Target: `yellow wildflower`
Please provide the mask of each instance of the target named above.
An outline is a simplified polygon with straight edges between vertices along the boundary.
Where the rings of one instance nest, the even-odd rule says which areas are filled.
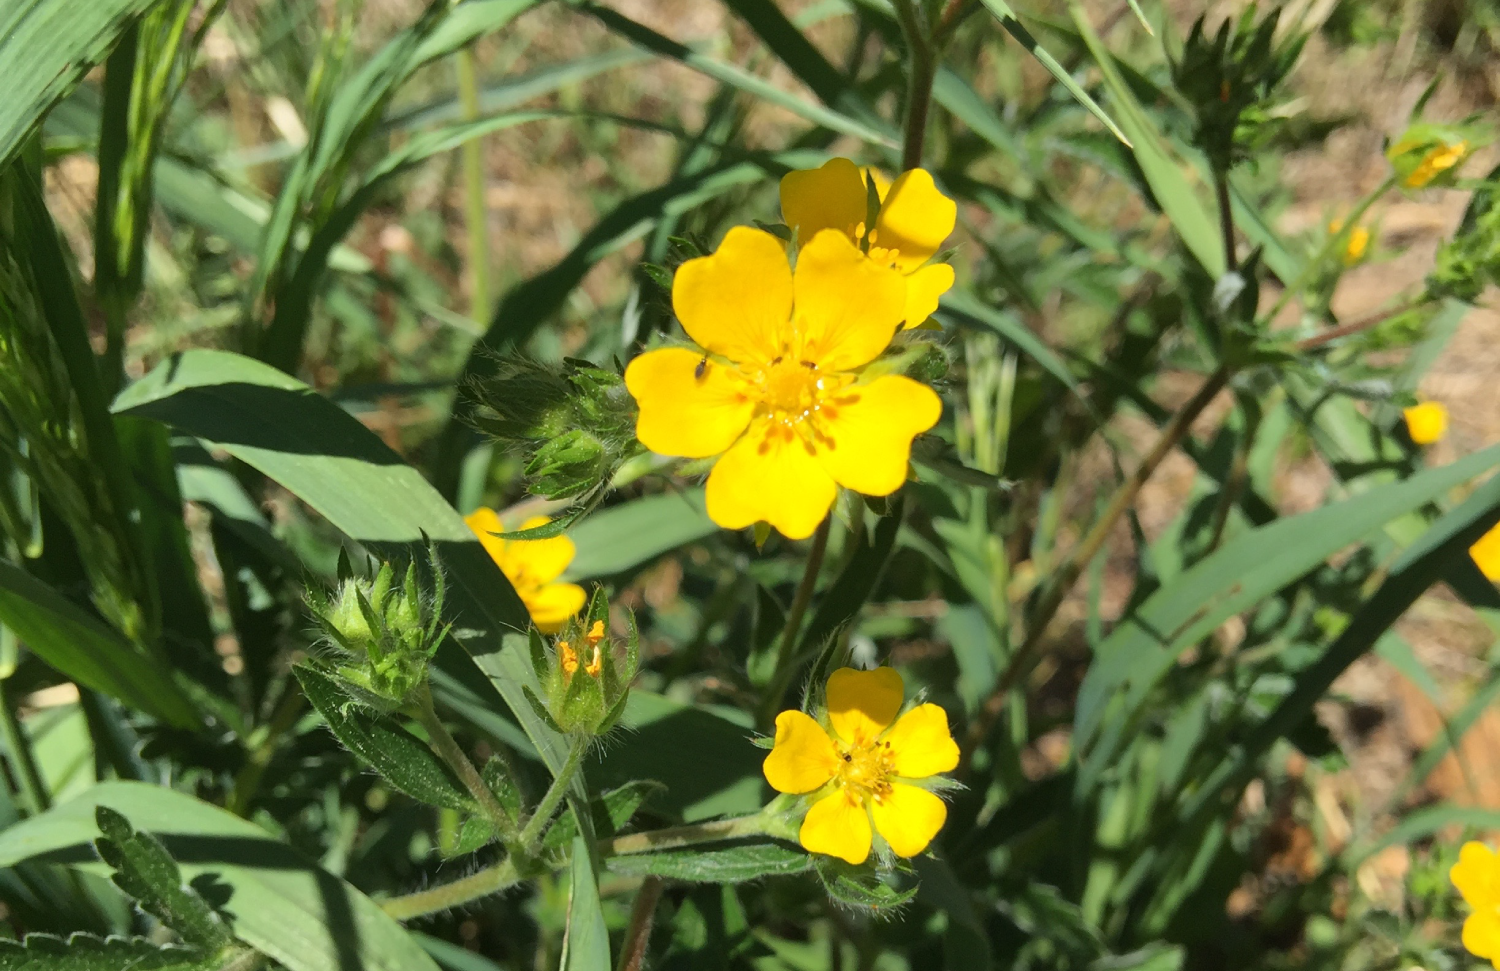
[[[677,346],[650,351],[633,359],[625,371],[625,384],[638,403],[637,438],[658,454],[691,458],[719,457],[706,483],[706,509],[714,523],[736,530],[764,520],[794,540],[808,537],[829,512],[840,485],[868,495],[888,496],[905,482],[912,438],[937,424],[942,402],[930,388],[898,374],[864,378],[858,372],[887,348],[901,321],[905,296],[902,275],[869,260],[841,233],[823,230],[801,247],[794,274],[780,240],[756,228],[734,227],[713,255],[687,261],[676,272],[672,293],[674,311],[700,350]]]
[[[854,865],[866,861],[872,846],[872,826],[899,857],[912,857],[924,851],[946,821],[947,809],[941,797],[912,782],[950,771],[958,765],[959,750],[950,733],[945,710],[932,703],[920,704],[897,719],[904,697],[903,679],[892,668],[882,667],[870,672],[841,667],[828,680],[826,695],[828,729],[802,711],[783,711],[777,718],[774,745],[762,768],[771,787],[786,794],[812,794],[813,799],[799,831],[799,841],[807,850],[839,857]]]
[[[1462,846],[1458,863],[1451,867],[1449,877],[1474,912],[1465,920],[1462,931],[1462,941],[1465,948],[1477,957],[1490,960],[1494,967],[1500,970],[1500,859],[1492,849],[1483,843],[1471,840]]]
[[[904,327],[920,326],[937,308],[939,299],[954,284],[954,269],[946,264],[927,264],[955,228],[956,204],[937,189],[930,174],[922,169],[908,170],[891,182],[870,171],[881,204],[874,226],[867,230],[868,194],[866,179],[852,161],[836,157],[817,169],[790,172],[782,178],[780,190],[783,217],[804,245],[823,229],[835,229],[858,245],[867,245],[870,259],[901,272],[906,278],[906,303],[903,315]]]
[[[1414,189],[1424,187],[1440,175],[1459,164],[1469,153],[1469,144],[1465,139],[1453,143],[1436,145],[1424,155],[1419,163],[1404,179],[1404,186]]]
[[[1492,582],[1500,582],[1500,524],[1486,533],[1470,547],[1469,554],[1484,575]]]
[[[495,535],[506,530],[494,509],[481,507],[464,519],[510,582],[525,605],[536,628],[547,633],[554,633],[583,608],[587,597],[583,588],[575,584],[554,582],[566,569],[576,555],[576,548],[571,539],[561,536],[537,540],[507,540]],[[550,523],[549,517],[540,516],[529,519],[522,524],[521,529],[531,529]]]
[[[1403,409],[1403,414],[1410,437],[1415,444],[1424,446],[1435,443],[1443,438],[1446,432],[1448,423],[1448,412],[1442,403],[1428,401]]]

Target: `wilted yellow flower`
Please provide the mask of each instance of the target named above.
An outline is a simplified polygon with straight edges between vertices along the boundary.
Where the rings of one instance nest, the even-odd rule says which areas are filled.
[[[841,668],[830,677],[826,692],[828,729],[803,711],[784,711],[777,717],[774,747],[763,763],[763,773],[773,789],[790,794],[811,794],[813,799],[799,831],[799,841],[808,851],[833,855],[856,865],[866,861],[872,846],[872,826],[898,856],[911,857],[924,851],[946,821],[947,807],[937,794],[913,783],[956,768],[960,752],[950,733],[945,710],[932,703],[918,705],[897,719],[905,697],[902,677],[890,667],[870,671]]]
[[[1500,860],[1491,848],[1481,842],[1471,841],[1462,845],[1459,861],[1450,870],[1450,879],[1474,912],[1465,920],[1462,931],[1462,941],[1465,948],[1478,957],[1490,960],[1495,968],[1500,969]]]
[[[922,169],[908,170],[889,183],[875,173],[870,173],[881,203],[874,227],[867,227],[868,189],[865,177],[850,159],[836,157],[817,169],[790,172],[782,178],[780,192],[783,217],[804,245],[823,229],[836,229],[857,245],[867,245],[870,259],[900,271],[906,279],[906,303],[902,319],[906,327],[920,326],[937,308],[940,296],[953,286],[953,268],[943,263],[927,265],[954,229],[957,205],[937,189],[930,174]]]
[[[507,540],[495,535],[506,531],[498,515],[493,509],[481,507],[466,517],[465,521],[507,578],[526,607],[536,628],[547,633],[554,633],[583,608],[587,597],[583,588],[575,584],[555,582],[576,556],[576,548],[572,540],[564,536],[535,540]],[[550,523],[549,517],[539,516],[526,520],[521,527],[523,531]]]
[[[1484,575],[1492,582],[1500,582],[1500,525],[1496,525],[1471,546],[1469,552],[1471,557]]]
[[[677,270],[671,295],[676,316],[701,350],[678,346],[650,351],[635,358],[626,369],[625,384],[640,406],[636,437],[658,454],[691,458],[719,457],[706,483],[706,509],[714,523],[736,530],[764,520],[794,540],[809,536],[828,513],[840,485],[868,495],[888,496],[905,482],[912,438],[937,424],[942,402],[930,388],[901,375],[862,376],[860,370],[886,350],[902,319],[906,287],[900,273],[869,260],[842,233],[823,230],[801,247],[794,274],[779,239],[750,227],[734,227],[713,255],[687,261]]]
[[[1442,403],[1428,401],[1403,409],[1403,414],[1410,437],[1415,444],[1424,446],[1435,443],[1444,437],[1448,423],[1448,412]]]

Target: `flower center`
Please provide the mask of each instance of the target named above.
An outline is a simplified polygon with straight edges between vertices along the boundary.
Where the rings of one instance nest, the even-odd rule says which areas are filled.
[[[818,407],[823,383],[816,366],[780,356],[761,372],[761,401],[780,419],[796,422]]]
[[[894,773],[894,760],[888,742],[877,741],[861,746],[848,746],[840,745],[842,762],[837,774],[837,784],[855,799],[873,799],[878,802],[884,799],[891,791],[891,777]]]

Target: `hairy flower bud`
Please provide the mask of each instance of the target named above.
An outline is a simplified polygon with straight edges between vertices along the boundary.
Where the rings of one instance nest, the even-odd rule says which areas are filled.
[[[614,728],[622,714],[639,662],[639,637],[632,620],[625,645],[616,644],[608,635],[609,604],[601,588],[594,593],[587,611],[562,629],[550,649],[538,631],[531,631],[531,658],[545,701],[527,690],[527,696],[541,717],[562,733],[601,737]]]

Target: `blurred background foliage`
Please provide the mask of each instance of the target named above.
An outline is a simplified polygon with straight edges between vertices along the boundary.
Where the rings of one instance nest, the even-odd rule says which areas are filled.
[[[1466,966],[1447,874],[1462,833],[1500,831],[1499,596],[1466,551],[1500,516],[1500,413],[1496,154],[1482,125],[1500,93],[1500,11],[1491,0],[1298,0],[1279,9],[1153,0],[894,4],[879,0],[21,0],[0,13],[0,62],[16,93],[0,120],[0,718],[6,755],[0,809],[0,926],[9,934],[133,935],[0,951],[0,968],[506,969],[621,965],[669,968],[1445,968]],[[373,902],[472,873],[495,854],[465,841],[460,809],[395,782],[354,739],[384,723],[341,722],[291,666],[321,651],[303,589],[333,587],[342,557],[418,560],[430,541],[447,576],[454,635],[436,654],[433,693],[443,721],[481,766],[494,756],[533,804],[562,758],[520,692],[530,661],[505,632],[526,615],[459,517],[487,505],[517,524],[587,498],[565,580],[608,588],[618,631],[634,611],[641,665],[621,730],[586,759],[580,799],[622,786],[639,830],[755,811],[769,798],[751,737],[781,705],[776,656],[793,657],[799,686],[827,643],[865,665],[888,662],[945,708],[967,755],[944,834],[911,869],[858,889],[765,867],[617,870],[574,852],[570,870],[400,927]],[[939,312],[944,421],[918,445],[902,500],[841,505],[807,621],[783,636],[806,545],[716,530],[694,480],[647,456],[546,483],[527,448],[495,443],[494,408],[533,367],[611,374],[655,335],[673,335],[669,272],[739,222],[776,222],[778,177],[838,155],[899,171],[912,75],[929,70],[933,95],[920,160],[961,208],[950,254],[960,281]],[[1403,186],[1385,154],[1415,120],[1466,155],[1444,178]],[[1449,435],[1426,449],[1410,441],[1400,411],[1422,397],[1448,404]],[[939,25],[940,43],[913,46],[903,11]]]

